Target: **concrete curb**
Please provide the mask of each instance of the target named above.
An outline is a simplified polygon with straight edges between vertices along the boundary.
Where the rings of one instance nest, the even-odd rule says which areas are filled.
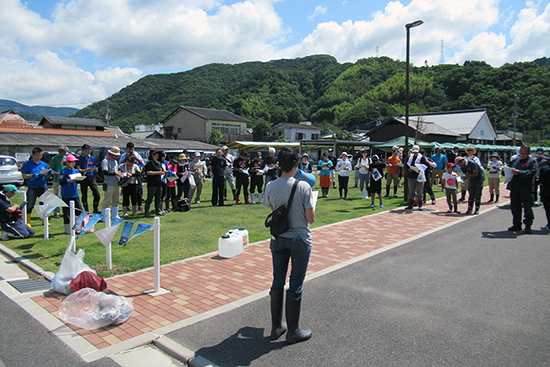
[[[156,347],[157,347],[165,353],[178,360],[189,365],[191,367],[220,367],[206,359],[202,357],[197,355],[192,351],[166,336],[162,336],[153,341]]]
[[[45,271],[44,269],[23,257],[18,255],[17,253],[1,244],[0,245],[0,251],[10,258],[14,261],[24,266],[34,272],[41,275],[46,279],[51,282],[55,275],[54,273]]]

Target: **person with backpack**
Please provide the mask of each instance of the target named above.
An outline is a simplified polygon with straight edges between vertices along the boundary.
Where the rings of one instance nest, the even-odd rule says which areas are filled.
[[[311,187],[304,181],[297,181],[293,178],[297,173],[299,161],[297,153],[291,149],[285,147],[280,150],[278,158],[282,173],[281,177],[269,183],[266,187],[263,204],[273,210],[283,205],[287,205],[294,187],[294,193],[288,213],[289,230],[279,235],[272,237],[270,244],[273,263],[273,280],[270,292],[271,316],[272,323],[271,340],[279,339],[286,331],[286,342],[290,344],[305,341],[311,338],[312,333],[310,329],[303,330],[299,329],[303,285],[310,257],[312,245],[312,238],[309,226],[316,219]],[[282,320],[284,299],[284,290],[289,262],[291,261],[290,285],[286,295],[286,324]]]

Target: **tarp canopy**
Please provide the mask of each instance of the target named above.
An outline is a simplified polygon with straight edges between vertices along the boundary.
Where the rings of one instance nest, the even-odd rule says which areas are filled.
[[[381,150],[385,152],[391,152],[394,146],[404,147],[405,143],[405,137],[401,136],[383,143],[373,145],[373,149],[374,148]],[[419,141],[415,144],[424,149],[432,149],[438,146],[440,143],[431,142]],[[408,138],[409,148],[415,145],[414,139]]]
[[[300,143],[292,143],[270,142],[257,142],[237,141],[233,141],[235,142],[228,143],[227,146],[229,149],[233,149],[249,151],[259,150],[261,151],[265,150],[266,152],[271,146],[278,150],[284,147],[290,148],[299,151],[300,149]],[[305,146],[302,146],[302,149],[307,150],[316,147],[315,145],[309,145]]]

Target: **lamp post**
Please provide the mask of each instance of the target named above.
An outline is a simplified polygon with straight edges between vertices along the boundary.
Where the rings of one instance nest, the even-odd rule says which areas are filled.
[[[423,24],[423,20],[419,20],[405,25],[406,29],[406,81],[405,79],[406,87],[405,116],[406,128],[405,140],[405,144],[403,158],[404,160],[408,159],[408,150],[409,128],[409,80],[410,58],[410,28],[419,26]],[[408,170],[405,168],[403,173],[404,179],[404,200],[407,201],[408,199]]]

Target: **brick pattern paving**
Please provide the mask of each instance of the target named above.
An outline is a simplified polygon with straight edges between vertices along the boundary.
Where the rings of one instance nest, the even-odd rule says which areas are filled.
[[[161,286],[171,292],[155,297],[143,293],[154,288],[154,274],[152,269],[115,277],[107,280],[109,288],[114,293],[132,298],[135,310],[130,319],[122,324],[90,331],[68,325],[76,332],[97,348],[101,349],[182,320],[205,312],[269,289],[272,277],[271,256],[269,249],[269,241],[265,240],[251,245],[239,256],[229,259],[208,255],[162,266],[161,271]],[[435,205],[427,204],[423,212],[398,209],[313,229],[313,247],[308,270],[308,275],[313,273],[455,221],[465,217],[459,214],[447,214],[446,200],[438,199]],[[55,292],[33,297],[35,302],[56,317],[64,295]],[[416,226],[397,226],[396,223],[415,217]],[[466,203],[459,205],[460,210],[465,211]],[[482,204],[482,209],[489,208],[490,204]],[[370,204],[370,200],[365,200],[365,205]],[[486,187],[484,198],[488,196]]]

